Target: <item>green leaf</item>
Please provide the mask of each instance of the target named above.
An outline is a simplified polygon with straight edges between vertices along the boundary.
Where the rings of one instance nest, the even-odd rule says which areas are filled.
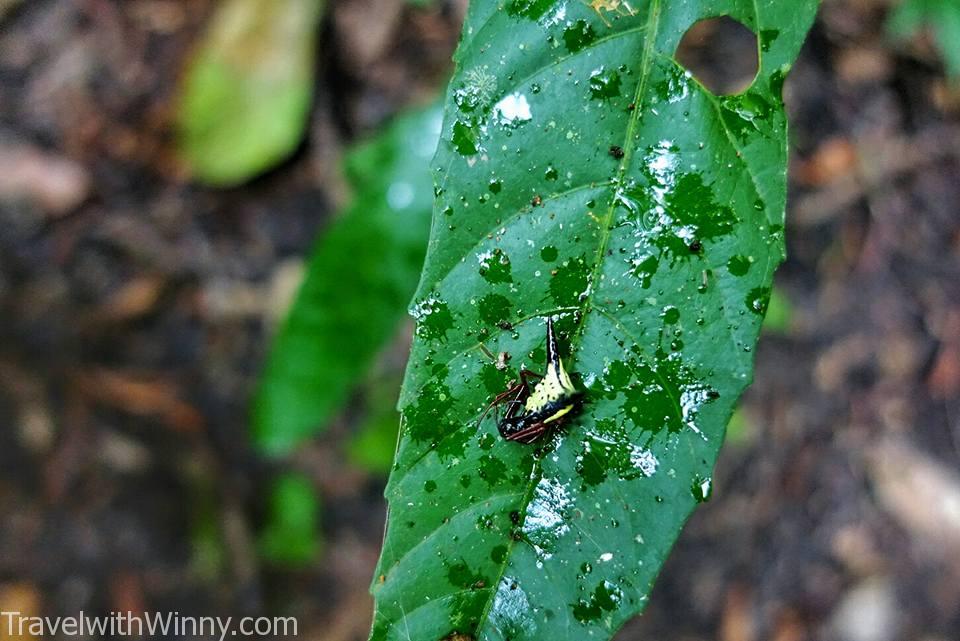
[[[888,29],[895,35],[902,38],[912,37],[924,27],[930,27],[944,59],[948,75],[955,79],[960,77],[960,3],[955,0],[904,0],[891,15],[888,22]]]
[[[418,323],[401,399],[402,435],[388,488],[389,524],[372,590],[377,603],[371,639],[437,640],[462,635],[483,640],[606,639],[645,604],[653,581],[686,517],[710,492],[710,474],[735,402],[752,377],[752,356],[776,266],[784,256],[787,136],[780,89],[817,9],[814,0],[604,2],[619,11],[594,11],[588,3],[542,0],[473,1],[470,6],[447,99],[442,137],[434,164],[439,187],[429,249],[412,312]],[[522,367],[544,370],[545,317],[553,315],[566,365],[585,390],[582,409],[562,429],[532,447],[500,438],[492,414],[477,426],[482,410]],[[722,98],[707,93],[671,57],[684,31],[700,18],[728,14],[761,35],[759,76],[744,94]],[[510,353],[508,369],[500,370],[485,353]]]
[[[381,348],[395,332],[412,295],[426,247],[434,189],[427,163],[439,137],[440,111],[436,106],[399,119],[379,137],[353,151],[347,159],[347,172],[357,197],[318,242],[309,260],[306,276],[290,312],[273,345],[254,401],[252,421],[255,442],[262,451],[275,455],[287,454],[304,439],[316,433],[340,406]]]
[[[212,17],[209,27],[184,75],[178,114],[179,152],[198,180],[217,186],[231,186],[242,182],[270,168],[291,154],[302,139],[309,112],[313,87],[316,29],[323,4],[322,0],[225,0]]]
[[[267,560],[278,564],[298,566],[306,564],[315,559],[321,547],[321,539],[319,529],[319,518],[320,506],[319,499],[309,479],[296,474],[288,473],[276,480],[272,488],[266,525],[260,536],[259,545],[261,555]]]
[[[370,385],[366,396],[366,406],[367,416],[347,446],[347,453],[350,463],[373,474],[385,476],[390,472],[398,436],[399,414],[396,409],[396,401],[400,387],[400,375],[398,371],[393,375],[380,377]]]
[[[782,334],[786,334],[789,332],[794,312],[792,304],[787,296],[780,288],[775,286],[773,287],[768,301],[766,314],[764,319],[762,328],[764,332]]]
[[[736,446],[742,446],[751,443],[756,436],[758,429],[748,414],[744,411],[742,407],[737,407],[734,411],[727,426],[725,444]]]

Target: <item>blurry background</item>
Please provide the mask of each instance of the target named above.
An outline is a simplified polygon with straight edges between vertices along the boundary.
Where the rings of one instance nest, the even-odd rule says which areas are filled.
[[[0,0],[0,610],[51,615],[172,610],[195,615],[295,615],[304,637],[325,641],[365,640],[372,606],[367,590],[382,537],[385,483],[396,433],[395,401],[410,331],[402,313],[416,281],[432,198],[427,170],[438,119],[429,106],[445,84],[465,7],[464,0],[224,0]],[[755,641],[952,641],[960,638],[960,90],[960,4],[954,0],[827,0],[786,87],[792,133],[788,248],[757,354],[756,380],[735,416],[716,472],[714,499],[696,512],[667,564],[644,616],[628,625],[616,639]],[[727,92],[743,85],[728,61],[753,52],[723,23],[700,28],[677,55]],[[281,321],[308,273],[290,321]]]

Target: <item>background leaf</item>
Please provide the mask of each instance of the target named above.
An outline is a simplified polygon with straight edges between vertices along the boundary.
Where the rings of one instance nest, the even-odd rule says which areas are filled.
[[[955,0],[904,0],[889,17],[888,27],[893,34],[900,37],[911,37],[925,27],[929,27],[943,56],[948,75],[955,79],[960,77],[960,3]]]
[[[348,393],[367,370],[374,356],[395,332],[413,292],[426,247],[433,190],[428,161],[439,137],[440,107],[436,106],[400,118],[377,138],[353,151],[346,160],[347,174],[357,196],[336,222],[321,236],[309,259],[306,276],[291,310],[275,340],[254,400],[252,421],[255,441],[262,451],[276,455],[286,454],[305,438],[315,433],[343,403]]]
[[[309,479],[297,474],[288,473],[275,480],[271,492],[269,503],[268,525],[260,534],[259,545],[261,554],[265,559],[278,564],[299,566],[308,563],[317,557],[319,552],[321,539],[319,529],[320,501]]]
[[[447,101],[441,143],[434,163],[439,187],[427,260],[412,311],[418,325],[400,403],[404,423],[395,465],[386,493],[392,510],[373,590],[377,604],[371,639],[444,639],[455,633],[479,639],[605,639],[642,608],[660,566],[691,509],[710,496],[710,473],[736,400],[751,378],[752,356],[776,266],[782,260],[787,141],[781,86],[816,11],[813,0],[666,2],[575,3],[545,0],[471,3]],[[555,314],[568,364],[586,391],[584,407],[565,429],[533,448],[500,439],[492,418],[476,426],[483,408],[520,367],[544,368],[544,321]],[[709,93],[672,59],[684,30],[700,19],[727,14],[759,35],[760,71],[744,94],[720,98]],[[501,372],[481,348],[511,354],[510,369]]]
[[[322,0],[225,0],[212,17],[207,31],[184,76],[179,114],[179,150],[197,179],[213,185],[228,186],[240,183],[270,168],[293,152],[302,138],[307,121],[313,88],[316,31],[323,4]]]
[[[770,294],[762,329],[766,332],[784,334],[788,333],[792,321],[793,313],[793,308],[789,299],[783,291],[777,287],[773,287]]]
[[[374,474],[386,477],[391,468],[396,447],[400,417],[395,405],[401,384],[401,374],[399,370],[381,375],[367,387],[365,398],[366,416],[347,445],[347,455],[353,465]]]

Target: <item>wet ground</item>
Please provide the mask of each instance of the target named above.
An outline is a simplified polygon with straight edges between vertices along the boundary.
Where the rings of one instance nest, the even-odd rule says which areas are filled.
[[[322,29],[317,95],[307,139],[291,161],[245,187],[218,192],[189,184],[170,153],[171,108],[177,75],[212,5],[210,1],[8,0],[0,3],[0,431],[0,608],[55,614],[133,609],[203,614],[292,614],[300,617],[302,634],[326,641],[365,639],[371,608],[367,588],[383,530],[382,478],[346,466],[339,452],[352,427],[350,411],[292,463],[309,473],[323,493],[324,557],[312,567],[286,571],[261,565],[252,544],[262,516],[261,489],[273,468],[253,454],[247,440],[246,407],[286,283],[345,194],[336,164],[343,148],[410,103],[424,102],[443,81],[459,32],[460,5],[417,10],[398,0],[332,2]],[[960,639],[960,215],[960,84],[948,84],[929,41],[894,43],[883,29],[887,3],[877,0],[827,1],[786,88],[793,129],[787,261],[776,280],[789,312],[765,334],[757,351],[757,372],[717,468],[713,499],[692,518],[651,597],[647,613],[622,631],[617,639],[933,641]]]

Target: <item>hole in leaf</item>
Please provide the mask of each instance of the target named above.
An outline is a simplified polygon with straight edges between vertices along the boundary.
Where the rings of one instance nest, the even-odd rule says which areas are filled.
[[[718,95],[732,95],[746,90],[752,83],[759,68],[757,37],[752,31],[741,23],[727,16],[698,21],[687,30],[680,42],[675,53],[676,60],[693,74],[708,90]]]

